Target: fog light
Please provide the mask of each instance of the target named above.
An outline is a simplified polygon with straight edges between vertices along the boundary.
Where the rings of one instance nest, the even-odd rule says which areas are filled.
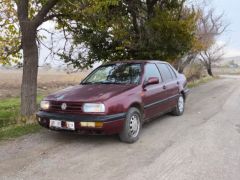
[[[98,128],[102,128],[103,126],[103,122],[95,122],[95,127]]]
[[[101,128],[103,126],[103,122],[81,122],[79,123],[81,127],[87,127],[96,128],[94,127],[98,128]]]

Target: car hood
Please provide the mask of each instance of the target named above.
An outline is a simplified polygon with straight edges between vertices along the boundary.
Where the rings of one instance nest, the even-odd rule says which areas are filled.
[[[101,102],[110,98],[126,91],[135,87],[137,86],[135,85],[127,85],[111,84],[109,85],[103,84],[99,85],[80,85],[69,87],[67,88],[50,95],[49,96],[45,98],[45,100],[56,101],[62,101],[81,102]]]

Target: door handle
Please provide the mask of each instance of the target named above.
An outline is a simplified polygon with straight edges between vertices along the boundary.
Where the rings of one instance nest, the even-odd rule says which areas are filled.
[[[163,85],[163,89],[166,89],[166,87],[167,86]]]

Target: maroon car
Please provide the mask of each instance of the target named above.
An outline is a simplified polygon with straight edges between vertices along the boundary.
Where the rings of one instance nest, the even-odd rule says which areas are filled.
[[[179,73],[168,63],[160,61],[124,61],[105,64],[97,68],[91,73],[77,86],[71,87],[50,95],[43,100],[40,105],[40,110],[37,114],[37,118],[40,125],[53,130],[61,130],[91,134],[119,134],[121,141],[132,143],[138,140],[141,129],[143,123],[162,114],[170,112],[175,115],[179,116],[183,114],[185,101],[187,95],[189,90],[186,87],[187,82],[185,76]]]

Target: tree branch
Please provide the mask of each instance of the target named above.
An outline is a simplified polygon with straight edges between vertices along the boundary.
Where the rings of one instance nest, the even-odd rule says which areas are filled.
[[[36,28],[44,22],[45,17],[53,7],[57,4],[59,0],[48,0],[46,4],[44,5],[43,6],[36,16],[35,16],[33,20],[32,20],[35,25]]]

